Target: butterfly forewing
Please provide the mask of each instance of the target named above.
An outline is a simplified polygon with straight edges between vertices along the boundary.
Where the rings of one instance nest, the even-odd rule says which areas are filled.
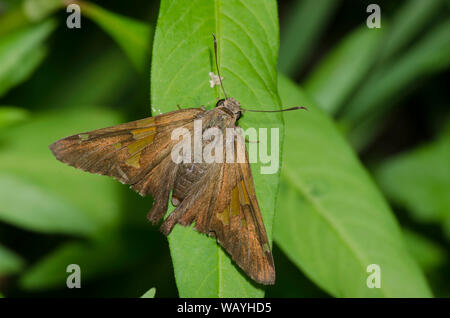
[[[140,177],[145,177],[143,173],[146,169],[153,168],[170,152],[170,145],[174,142],[170,138],[170,132],[175,128],[191,123],[196,116],[204,111],[195,108],[178,111],[110,127],[78,134],[60,140],[52,144],[50,148],[56,157],[63,162],[80,169],[93,173],[111,176],[126,184],[134,184],[138,182]]]

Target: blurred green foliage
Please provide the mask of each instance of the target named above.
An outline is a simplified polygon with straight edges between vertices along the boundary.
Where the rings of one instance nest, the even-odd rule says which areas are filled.
[[[432,222],[438,224],[442,224],[447,237],[450,238],[450,194],[449,196],[450,182],[450,122],[448,122],[446,131],[437,140],[418,147],[408,152],[400,154],[380,164],[375,174],[380,185],[390,199],[398,205],[403,207],[412,213],[412,216],[421,222]]]
[[[345,140],[341,136],[330,120],[301,89],[287,79],[282,77],[279,83],[279,90],[283,104],[295,104],[308,105],[309,111],[306,115],[298,112],[293,114],[285,115],[286,137],[282,171],[282,185],[279,195],[274,235],[276,241],[284,252],[320,286],[331,294],[340,297],[351,297],[356,294],[360,297],[422,297],[430,295],[427,285],[414,261],[410,258],[403,242],[399,228],[383,198]],[[363,283],[367,277],[366,269],[368,264],[379,264],[382,269],[383,283],[379,289],[368,289]]]
[[[145,294],[140,297],[142,298],[154,298],[156,293],[156,289],[155,288],[151,288],[150,290],[145,293]]]
[[[0,1],[0,292],[7,297],[39,296],[156,297],[178,296],[239,297],[328,297],[408,297],[449,296],[450,200],[450,153],[448,91],[445,85],[450,61],[450,26],[448,2],[441,0],[378,1],[382,9],[382,29],[368,29],[365,24],[367,2],[291,0],[277,3],[273,0],[254,2],[242,0],[199,0],[196,7],[189,1],[140,1],[132,7],[118,0],[102,4],[78,0],[83,15],[81,29],[67,29],[64,0]],[[278,127],[285,132],[281,174],[261,176],[258,165],[252,166],[258,196],[268,233],[274,239],[273,250],[277,272],[276,285],[265,288],[252,283],[230,260],[215,241],[178,225],[167,241],[145,218],[153,198],[143,198],[111,179],[81,172],[55,161],[47,145],[68,135],[175,109],[177,103],[186,107],[212,106],[221,92],[208,87],[208,72],[214,70],[211,31],[219,38],[219,60],[228,93],[250,108],[272,109],[280,106],[308,105],[309,111],[277,115],[247,115],[238,122],[244,127]],[[76,291],[65,288],[68,264],[80,264],[82,272],[82,288]],[[381,289],[366,288],[367,266],[374,263],[382,267]],[[281,44],[278,56],[278,33]]]

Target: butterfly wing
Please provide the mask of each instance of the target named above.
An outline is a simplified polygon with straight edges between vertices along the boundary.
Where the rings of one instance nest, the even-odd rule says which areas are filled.
[[[181,110],[120,125],[79,134],[62,139],[49,146],[57,159],[74,167],[93,173],[111,176],[128,185],[143,196],[151,194],[155,201],[148,215],[149,219],[154,223],[159,222],[167,210],[170,193],[174,187],[179,166],[173,162],[170,153],[177,140],[171,140],[172,129],[184,127],[192,133],[194,119],[205,117],[205,122],[217,122],[217,112],[207,112],[200,108]],[[206,172],[190,189],[185,198],[167,218],[161,226],[162,233],[168,235],[176,223],[186,226],[196,222],[194,227],[197,231],[216,237],[218,241],[246,273],[256,281],[265,284],[273,284],[275,277],[274,264],[256,196],[247,153],[245,151],[245,163],[215,163],[209,164]]]
[[[171,159],[170,152],[174,144],[179,141],[171,139],[171,133],[174,128],[184,127],[191,131],[194,119],[203,115],[205,111],[200,108],[180,110],[115,126],[78,134],[57,141],[49,147],[57,159],[76,168],[93,173],[110,176],[125,184],[129,184],[137,192],[144,196],[150,193],[156,201],[149,214],[153,222],[158,222],[163,216],[167,209],[169,195],[172,190],[178,166]]]
[[[212,163],[206,174],[191,188],[190,192],[177,208],[167,218],[162,225],[161,229],[164,234],[168,235],[176,223],[186,226],[195,222],[194,228],[199,232],[214,236],[217,240],[232,257],[235,262],[254,280],[263,284],[273,284],[275,280],[275,272],[272,254],[257,200],[247,152],[244,163]]]

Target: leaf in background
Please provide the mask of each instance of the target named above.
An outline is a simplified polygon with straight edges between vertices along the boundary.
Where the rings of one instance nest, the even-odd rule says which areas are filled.
[[[266,290],[266,298],[318,298],[331,297],[326,293],[310,280],[307,276],[303,274],[293,262],[291,262],[284,252],[279,247],[275,240],[274,242],[273,255],[276,262],[277,280],[275,285],[269,286]]]
[[[40,64],[43,60],[46,54],[46,50],[43,43],[56,27],[55,21],[49,20],[36,25],[32,25],[18,30],[5,35],[0,38],[0,96],[4,95],[8,90],[26,80],[30,75]]]
[[[61,233],[97,233],[102,228],[108,228],[115,227],[119,221],[120,205],[119,184],[113,180],[105,177],[88,174],[63,164],[55,159],[48,148],[50,144],[60,138],[84,131],[110,126],[120,122],[119,116],[114,112],[98,109],[75,109],[71,111],[48,113],[34,116],[32,120],[3,131],[0,137],[0,173],[15,177],[1,178],[3,184],[1,193],[9,203],[9,208],[1,207],[3,221],[21,221],[15,225],[32,226],[34,230],[50,231]],[[29,206],[33,202],[38,206]],[[24,197],[25,193],[31,198]],[[3,190],[3,185],[8,187]]]
[[[338,297],[427,297],[431,294],[423,275],[414,260],[409,256],[398,225],[390,209],[351,149],[337,130],[330,119],[306,97],[302,91],[286,78],[280,77],[279,90],[284,105],[307,105],[310,112],[293,112],[285,116],[286,130],[281,183],[274,228],[274,236],[277,244],[304,273],[318,285],[332,295]],[[381,268],[381,288],[368,289],[366,282],[369,274],[366,270],[369,264],[378,264]]]
[[[320,107],[330,114],[336,113],[345,101],[361,82],[363,78],[367,73],[377,57],[379,44],[383,34],[381,29],[368,29],[365,25],[350,33],[346,38],[342,40],[338,46],[329,53],[327,57],[316,67],[305,83],[305,89],[311,97],[314,97]]]
[[[24,266],[24,262],[22,258],[16,254],[0,244],[0,278],[6,275],[14,274],[22,270]]]
[[[82,65],[71,68],[70,76],[67,76],[67,72],[51,74],[61,78],[56,82],[52,79],[48,82],[41,85],[52,85],[53,89],[44,95],[40,94],[36,95],[34,99],[38,109],[47,108],[65,108],[95,105],[110,105],[119,100],[124,93],[129,87],[130,83],[133,84],[133,70],[130,66],[127,59],[123,57],[123,53],[115,48],[106,50],[99,56],[89,60],[88,62],[84,61]],[[131,105],[124,105],[120,108],[128,107]],[[32,96],[27,98],[33,98],[33,94]]]
[[[59,8],[65,5],[64,1],[60,0],[27,0],[21,1],[13,0],[12,3],[4,3],[9,1],[4,0],[0,2],[0,12],[1,16],[0,23],[0,37],[4,35],[12,32],[20,28],[43,20]]]
[[[402,56],[381,68],[377,69],[371,77],[365,82],[363,87],[359,89],[346,107],[342,115],[342,122],[351,129],[349,137],[356,148],[361,149],[371,140],[376,133],[376,129],[380,127],[379,123],[383,120],[383,117],[390,108],[399,104],[392,101],[398,101],[400,95],[417,80],[423,80],[424,77],[448,69],[450,62],[450,19],[448,19],[431,30],[418,42]]]
[[[11,174],[0,172],[0,220],[21,228],[47,233],[60,233],[90,235],[96,230],[95,226],[89,218],[82,211],[63,199],[51,193],[41,189],[38,185],[32,183],[24,178],[20,178]]]
[[[293,76],[299,73],[306,62],[309,55],[314,49],[320,39],[323,32],[327,24],[331,22],[331,17],[340,4],[340,0],[323,0],[319,1],[313,0],[297,0],[295,5],[288,14],[287,22],[281,26],[281,43],[278,63],[280,72]]]
[[[385,161],[376,169],[375,173],[376,179],[389,199],[397,205],[403,207],[408,211],[417,219],[421,221],[432,222],[439,222],[443,225],[450,224],[450,197],[449,193],[450,185],[450,129],[437,141],[418,147],[418,148],[396,156]],[[449,239],[450,237],[450,226],[447,229]]]
[[[0,37],[24,26],[30,23],[24,12],[21,8],[14,7],[3,13],[0,20]],[[0,4],[1,6],[1,1]]]
[[[24,289],[31,290],[39,290],[65,287],[67,278],[70,273],[66,272],[67,266],[71,264],[76,264],[80,266],[81,276],[81,284],[86,283],[94,278],[103,277],[113,274],[122,269],[142,256],[142,249],[137,249],[124,243],[119,237],[113,236],[103,237],[95,242],[87,243],[72,242],[64,244],[46,256],[42,258],[22,275],[20,280],[20,284]]]
[[[66,1],[58,0],[23,0],[22,7],[25,14],[30,21],[39,21],[45,18],[66,5]]]
[[[140,297],[143,298],[155,298],[156,288],[152,287],[154,288],[152,288],[145,293],[145,294]]]
[[[176,104],[184,108],[205,105],[214,105],[220,93],[218,87],[211,89],[209,85],[209,72],[215,72],[212,33],[216,33],[219,49],[219,62],[227,93],[241,102],[244,107],[275,110],[278,106],[276,62],[278,43],[278,27],[276,2],[271,0],[263,0],[256,2],[234,0],[230,1],[197,0],[189,3],[163,0],[160,7],[160,12],[154,40],[151,76],[151,94],[154,113],[176,110]],[[246,275],[237,270],[236,266],[214,240],[187,228],[177,225],[169,237],[169,241],[178,289],[181,297],[263,297],[263,291],[254,285]],[[260,163],[251,166],[256,190],[269,239],[271,238],[273,216],[278,186],[279,173],[271,175],[260,175]],[[238,122],[244,128],[251,127],[280,128],[280,144],[284,132],[282,118],[279,114],[247,114]]]
[[[147,64],[152,37],[151,27],[147,24],[106,10],[94,4],[86,2],[80,2],[82,12],[95,22],[116,41],[122,48],[139,71],[143,70],[145,65]]]
[[[411,255],[417,262],[424,272],[428,273],[443,265],[446,260],[447,252],[439,245],[433,241],[422,235],[418,233],[408,229],[404,229],[403,232],[405,239],[407,247]]]
[[[4,128],[27,119],[29,116],[29,112],[24,109],[16,107],[10,106],[0,106],[0,129]]]
[[[403,6],[398,9],[396,14],[388,26],[389,30],[386,35],[386,39],[383,43],[383,49],[380,53],[380,59],[383,60],[389,59],[409,43],[417,34],[421,32],[428,23],[433,22],[434,19],[439,12],[439,9],[443,9],[444,4],[444,0],[425,1],[421,0],[411,0],[404,2]]]

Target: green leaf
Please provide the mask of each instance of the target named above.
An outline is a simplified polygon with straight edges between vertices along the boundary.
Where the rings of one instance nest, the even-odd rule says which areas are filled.
[[[450,184],[450,133],[446,132],[439,140],[421,146],[405,153],[400,154],[383,162],[376,170],[375,175],[377,180],[384,192],[396,205],[404,208],[408,211],[418,220],[428,222],[439,222],[446,226],[445,224],[450,224],[450,198],[449,194]],[[450,226],[447,230],[450,238]]]
[[[305,90],[317,101],[319,106],[327,112],[332,114],[336,113],[361,81],[373,64],[377,56],[377,49],[383,34],[381,29],[369,29],[365,26],[357,29],[344,38],[337,47],[330,52],[314,71],[307,80],[305,84]]]
[[[263,0],[256,2],[234,0],[230,1],[197,0],[190,3],[162,0],[154,41],[151,77],[151,92],[153,113],[173,111],[179,105],[184,108],[215,104],[220,92],[219,88],[212,89],[209,85],[209,72],[215,72],[212,33],[216,34],[218,40],[219,62],[227,93],[241,102],[244,107],[274,110],[279,107],[279,98],[277,94],[277,82],[276,63],[278,44],[278,27],[276,2],[271,0]],[[169,241],[177,285],[181,297],[263,297],[263,290],[242,273],[213,239],[197,233],[191,229],[177,225],[169,237]],[[273,214],[278,187],[279,173],[264,176],[260,172],[261,163],[252,165],[252,169],[256,190],[269,239],[271,238]],[[280,144],[284,132],[282,118],[279,114],[247,114],[238,123],[244,128],[251,127],[280,128]]]
[[[152,287],[154,288],[152,288],[145,293],[145,294],[140,297],[143,298],[155,298],[156,288]]]
[[[23,10],[28,19],[35,22],[41,20],[55,12],[56,10],[61,8],[66,5],[65,1],[59,0],[24,0],[22,4]]]
[[[151,43],[152,32],[150,25],[109,11],[91,3],[81,2],[81,8],[82,12],[95,22],[119,44],[139,71],[143,69],[147,62]]]
[[[53,194],[40,188],[38,185],[32,183],[26,179],[15,176],[4,172],[0,172],[0,200],[2,203],[0,207],[0,220],[22,228],[41,232],[50,233],[86,234],[91,234],[95,231],[95,226],[87,216],[81,211],[68,202]]]
[[[0,106],[0,129],[4,128],[27,119],[29,115],[28,111],[25,110],[17,107],[9,106]]]
[[[36,96],[36,100],[38,108],[55,108],[57,109],[96,105],[113,105],[118,101],[134,82],[133,74],[134,70],[130,68],[129,61],[123,57],[123,53],[114,48],[105,51],[100,56],[84,61],[82,66],[78,66],[71,68],[70,76],[65,76],[55,83],[55,81],[48,82],[48,85],[52,85],[53,89],[43,96],[42,95]],[[55,75],[60,76],[60,72]]]
[[[398,9],[396,14],[391,23],[388,27],[389,31],[386,35],[386,39],[383,43],[383,50],[380,51],[380,60],[386,60],[393,56],[409,43],[415,36],[423,30],[427,23],[431,23],[439,12],[439,9],[443,9],[444,4],[444,0],[425,1],[421,0],[411,0],[406,2]]]
[[[0,244],[0,277],[2,277],[6,275],[14,274],[22,270],[24,266],[24,262],[22,258],[16,254]]]
[[[63,0],[28,0],[20,1],[14,0],[13,3],[7,3],[3,0],[2,3],[2,15],[0,21],[0,38],[4,35],[12,32],[22,27],[32,25],[30,24],[40,22],[46,18],[59,8],[66,6]]]
[[[5,12],[2,12],[2,17],[0,20],[0,37],[1,37],[29,23],[29,21],[24,11],[21,7],[14,7]]]
[[[358,90],[347,106],[342,116],[342,121],[351,129],[349,137],[354,145],[360,149],[371,140],[377,127],[383,127],[379,124],[383,119],[388,110],[399,103],[392,103],[398,100],[402,93],[416,81],[425,77],[447,69],[450,64],[450,18],[443,22],[439,23],[434,29],[430,30],[427,34],[402,56],[378,69],[366,81],[363,87]],[[370,127],[374,129],[368,129]]]
[[[65,287],[67,278],[71,274],[67,272],[67,266],[71,264],[76,264],[80,266],[81,278],[81,284],[86,283],[94,278],[103,277],[116,273],[140,257],[144,251],[140,246],[133,247],[126,244],[118,237],[111,235],[91,243],[72,242],[64,244],[41,259],[24,273],[21,277],[20,284],[24,289],[31,290],[39,290]]]
[[[407,251],[398,225],[390,209],[350,147],[339,133],[331,120],[294,84],[284,77],[280,77],[279,90],[284,105],[307,105],[309,112],[295,112],[285,115],[286,135],[285,150],[283,156],[282,179],[278,202],[274,228],[274,234],[277,244],[286,254],[310,279],[333,296],[340,297],[426,297],[432,296],[422,273]],[[366,271],[369,264],[378,264],[381,269],[381,288],[367,288],[366,281],[369,275]]]
[[[422,235],[418,233],[408,229],[404,229],[403,231],[407,247],[409,251],[412,256],[417,262],[422,269],[427,273],[445,264],[446,258],[446,253],[445,249],[433,241]]]
[[[0,96],[4,95],[8,90],[26,80],[43,60],[46,54],[46,50],[43,44],[44,42],[55,28],[56,24],[51,20],[39,24],[20,29],[3,36],[0,40]]]
[[[1,197],[0,217],[4,221],[36,231],[78,234],[97,234],[103,228],[110,228],[118,225],[120,211],[120,203],[119,184],[113,180],[102,176],[91,175],[68,166],[56,160],[48,148],[51,143],[61,138],[81,132],[117,124],[120,120],[118,115],[110,111],[98,109],[75,109],[71,111],[48,113],[34,116],[32,120],[3,131],[0,137],[0,168],[2,188]]]
[[[313,0],[297,0],[295,5],[290,11],[286,19],[286,23],[283,23],[281,29],[281,41],[279,58],[278,63],[280,72],[289,75],[293,75],[298,74],[301,69],[307,61],[308,56],[313,51],[328,23],[332,21],[330,18],[338,7],[340,1],[336,0],[323,0],[319,1]]]

